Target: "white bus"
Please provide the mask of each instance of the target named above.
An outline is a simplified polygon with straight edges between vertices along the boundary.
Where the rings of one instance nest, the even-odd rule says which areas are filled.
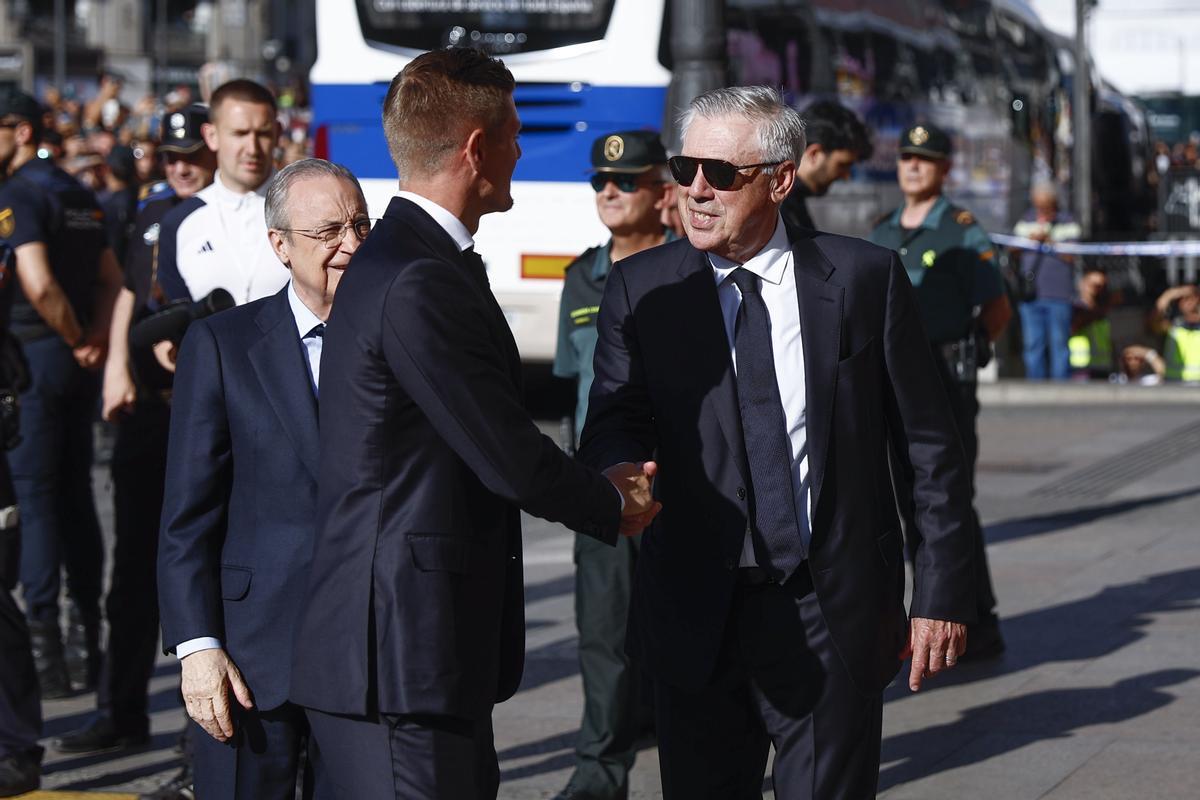
[[[524,126],[513,190],[514,210],[484,217],[477,239],[492,283],[526,361],[545,362],[553,358],[562,270],[574,256],[608,237],[597,219],[586,173],[592,140],[617,129],[661,128],[672,65],[668,0],[317,0],[318,59],[311,73],[316,154],[344,164],[362,179],[373,213],[381,213],[397,184],[381,128],[380,109],[389,81],[414,56],[429,49],[455,44],[476,46],[502,57],[517,79],[515,99]],[[815,99],[833,98],[856,111],[874,133],[874,154],[810,209],[820,229],[865,236],[876,217],[900,201],[895,179],[895,139],[910,124],[928,120],[951,131],[956,144],[948,191],[994,231],[1007,230],[1027,205],[1027,189],[1033,174],[1070,174],[1070,73],[1060,65],[1059,46],[1023,0],[975,0],[953,4],[923,0],[725,0],[728,85],[763,84],[777,86],[801,110]]]
[[[318,59],[311,73],[315,154],[346,165],[361,181],[373,216],[381,214],[396,189],[396,172],[387,151],[380,120],[382,102],[391,79],[412,58],[426,50],[454,44],[478,46],[501,57],[518,82],[514,98],[522,121],[521,156],[513,181],[514,210],[484,217],[476,239],[487,264],[490,282],[510,324],[524,360],[545,362],[553,359],[562,271],[575,256],[608,237],[595,212],[594,193],[587,182],[590,146],[597,136],[614,130],[660,128],[670,73],[659,63],[663,0],[317,0]]]

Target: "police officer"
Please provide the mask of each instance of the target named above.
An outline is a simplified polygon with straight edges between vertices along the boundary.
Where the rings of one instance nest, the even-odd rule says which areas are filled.
[[[801,114],[805,122],[806,147],[797,169],[797,178],[792,191],[781,206],[781,213],[789,230],[811,230],[816,228],[807,207],[807,197],[823,197],[835,182],[849,178],[851,169],[856,162],[870,158],[873,149],[867,129],[852,111],[833,101],[821,101],[811,105]]]
[[[6,238],[0,236],[0,798],[33,791],[39,787],[42,749],[38,744],[42,722],[36,674],[27,624],[11,593],[17,583],[20,546],[19,514],[5,450],[11,446],[19,432],[16,417],[18,392],[28,377],[19,345],[8,333],[9,314],[16,286],[14,253]],[[11,135],[9,128],[0,127],[0,142]],[[0,221],[0,235],[8,225]]]
[[[905,204],[880,219],[869,237],[872,242],[896,250],[916,291],[921,316],[936,353],[972,473],[972,491],[978,448],[976,421],[978,410],[976,369],[990,356],[990,342],[999,338],[1012,313],[988,235],[969,211],[949,202],[941,192],[950,167],[951,141],[947,133],[932,125],[922,123],[905,131],[900,140],[897,174]],[[1005,648],[995,613],[995,604],[981,526],[975,512],[976,599],[978,623],[969,627],[966,658],[984,658],[997,655]]]
[[[28,95],[11,91],[0,106],[0,171],[8,175],[0,202],[0,231],[14,248],[19,292],[15,297],[9,329],[22,342],[31,372],[31,388],[21,395],[20,443],[11,453],[10,462],[22,517],[23,543],[20,572],[43,697],[55,697],[93,685],[99,662],[98,642],[103,549],[91,485],[93,415],[99,391],[98,369],[105,353],[113,303],[122,281],[121,270],[106,240],[103,215],[93,194],[55,165],[36,156],[43,118],[42,108]],[[73,602],[65,658],[59,625],[60,568],[66,564],[69,596]]]
[[[156,600],[156,567],[158,530],[163,498],[172,375],[161,368],[150,351],[130,353],[129,326],[156,311],[162,294],[155,286],[158,233],[163,216],[212,182],[216,156],[204,146],[200,128],[209,121],[206,107],[195,104],[163,118],[161,153],[169,185],[141,202],[125,265],[125,281],[114,310],[103,382],[103,416],[117,425],[111,466],[114,492],[115,547],[111,582],[105,605],[110,634],[99,680],[96,714],[86,725],[57,739],[54,746],[62,752],[77,753],[119,749],[144,743],[148,738],[147,691],[156,656],[158,637],[158,610]]]
[[[628,774],[635,758],[634,742],[639,726],[638,678],[623,650],[633,574],[641,537],[623,537],[614,549],[581,535],[575,539],[576,585],[575,597],[581,674],[584,688],[584,712],[576,748],[575,771],[558,800],[614,800],[628,796]],[[673,197],[673,188],[665,179],[666,153],[657,133],[650,131],[623,131],[596,138],[591,151],[592,177],[599,217],[612,234],[608,242],[585,251],[567,267],[561,301],[558,342],[553,370],[557,376],[577,380],[578,396],[571,446],[581,432],[593,377],[592,362],[597,339],[596,321],[605,284],[613,263],[674,238],[662,225],[662,213]]]

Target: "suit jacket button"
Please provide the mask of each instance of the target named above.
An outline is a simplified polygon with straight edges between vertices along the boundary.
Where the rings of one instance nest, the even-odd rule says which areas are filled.
[[[735,493],[737,498],[740,500],[746,500],[746,491],[744,487],[738,486]]]

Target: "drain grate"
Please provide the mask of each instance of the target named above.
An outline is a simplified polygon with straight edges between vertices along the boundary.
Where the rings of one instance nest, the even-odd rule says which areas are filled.
[[[1102,497],[1125,484],[1176,462],[1200,450],[1200,421],[1175,429],[1151,441],[1119,453],[1110,458],[1087,467],[1041,487],[1033,492],[1034,496],[1055,497],[1085,496],[1090,497]]]

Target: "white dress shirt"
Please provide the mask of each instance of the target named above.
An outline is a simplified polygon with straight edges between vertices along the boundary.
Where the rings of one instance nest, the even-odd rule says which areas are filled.
[[[797,518],[804,541],[809,541],[810,519],[809,465],[807,452],[805,367],[798,298],[792,254],[781,216],[772,237],[761,250],[743,264],[739,265],[712,253],[707,254],[713,271],[735,372],[737,367],[735,340],[735,325],[742,295],[729,275],[740,266],[761,278],[761,293],[769,316],[771,341],[775,369],[790,446],[792,483]],[[747,534],[740,566],[756,565],[750,538]]]
[[[289,282],[287,296],[300,340],[304,348],[313,388],[315,393],[319,382],[321,349],[323,345],[323,336],[305,336],[323,322],[300,300],[295,291],[294,283]],[[177,658],[181,660],[192,653],[208,649],[220,649],[224,644],[216,637],[198,637],[178,644],[175,650]]]
[[[397,196],[413,202],[432,217],[437,223],[455,242],[461,252],[474,247],[474,240],[467,228],[454,214],[432,201],[418,194],[406,191],[400,191]]]

